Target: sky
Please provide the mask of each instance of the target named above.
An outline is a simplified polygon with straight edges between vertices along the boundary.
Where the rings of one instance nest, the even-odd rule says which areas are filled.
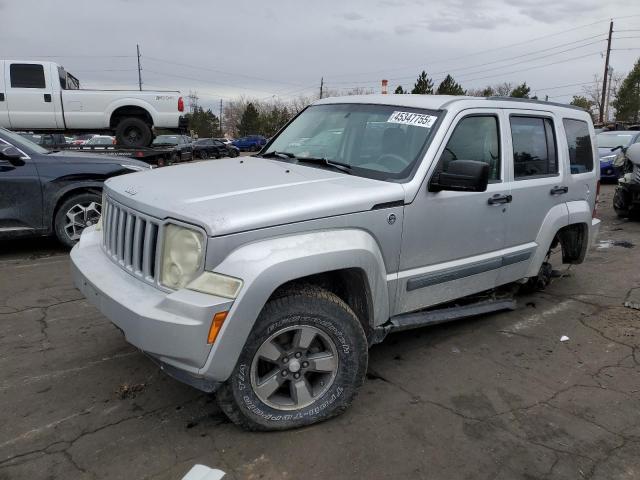
[[[627,0],[284,0],[237,0],[233,2],[209,0],[0,0],[0,59],[37,59],[57,61],[79,78],[84,88],[138,88],[136,44],[141,45],[143,89],[178,89],[185,94],[196,90],[202,106],[209,107],[241,97],[285,100],[302,95],[318,95],[321,77],[327,90],[338,91],[356,87],[380,90],[380,81],[388,78],[391,92],[398,84],[410,89],[420,71],[425,70],[438,83],[449,72],[466,90],[506,81],[515,84],[526,82],[539,97],[564,102],[583,92],[583,86],[603,74],[609,19],[615,19],[611,61],[615,74],[628,72],[640,55],[640,2]]]

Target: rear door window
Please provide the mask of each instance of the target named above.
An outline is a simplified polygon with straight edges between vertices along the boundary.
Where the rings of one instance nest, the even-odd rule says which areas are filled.
[[[513,146],[514,180],[521,180],[538,177],[558,175],[557,148],[552,119],[544,117],[520,116],[511,116],[510,120]]]
[[[563,119],[563,123],[568,146],[568,151],[570,163],[570,170],[572,174],[578,174],[593,171],[593,150],[587,122],[573,119]]]
[[[33,88],[42,89],[46,88],[46,84],[44,70],[43,66],[38,64],[10,64],[10,79],[12,88]]]

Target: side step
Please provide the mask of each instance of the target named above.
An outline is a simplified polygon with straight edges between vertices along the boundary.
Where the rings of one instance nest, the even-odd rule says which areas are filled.
[[[407,330],[461,319],[483,314],[505,310],[515,310],[517,306],[516,300],[512,297],[484,300],[464,305],[460,305],[407,313],[392,317],[387,323],[376,329],[372,343],[378,343],[382,341],[388,333],[393,332]]]

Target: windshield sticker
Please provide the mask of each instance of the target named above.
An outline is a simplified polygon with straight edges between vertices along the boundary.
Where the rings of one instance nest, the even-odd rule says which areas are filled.
[[[391,123],[402,124],[426,128],[431,128],[438,117],[429,115],[410,112],[394,111],[391,115],[387,121],[387,123]]]

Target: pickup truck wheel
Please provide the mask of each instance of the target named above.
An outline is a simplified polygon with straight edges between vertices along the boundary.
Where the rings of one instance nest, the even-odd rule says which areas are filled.
[[[122,119],[118,124],[116,130],[116,135],[117,143],[124,146],[133,147],[144,147],[149,145],[153,138],[152,131],[148,124],[141,119],[134,117]]]
[[[92,193],[83,193],[71,197],[63,202],[58,209],[54,221],[54,227],[56,235],[60,242],[68,247],[73,247],[78,241],[83,230],[87,227],[97,223],[101,214],[101,199],[99,195]]]
[[[328,419],[341,413],[348,408],[364,380],[368,358],[367,341],[361,325],[355,314],[339,297],[323,289],[309,288],[268,302],[260,314],[229,380],[218,390],[217,397],[220,407],[233,422],[249,430],[281,430],[301,427]]]

